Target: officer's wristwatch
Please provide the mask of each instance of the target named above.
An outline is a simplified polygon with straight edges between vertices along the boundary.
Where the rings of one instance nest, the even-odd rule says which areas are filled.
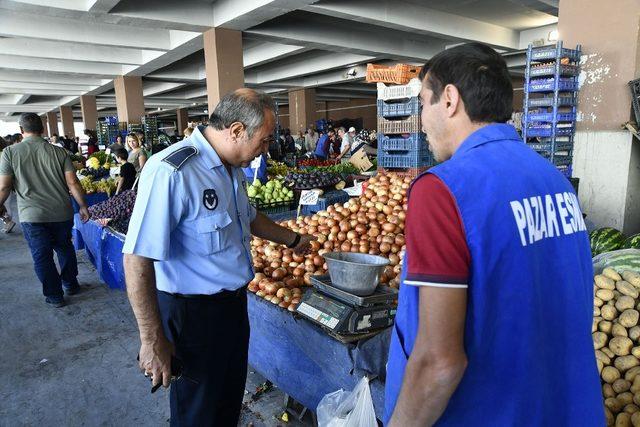
[[[298,233],[296,233],[296,237],[292,243],[288,245],[287,244],[287,248],[295,248],[299,243],[301,239],[301,235]]]

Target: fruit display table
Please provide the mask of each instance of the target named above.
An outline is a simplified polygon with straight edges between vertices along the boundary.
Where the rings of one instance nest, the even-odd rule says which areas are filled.
[[[85,194],[85,201],[88,207],[89,207],[102,202],[108,199],[109,197],[107,193],[101,192],[96,193]],[[78,213],[79,207],[75,200],[71,196],[71,200],[74,211],[74,213]]]
[[[342,388],[350,391],[365,374],[374,379],[370,382],[373,401],[379,419],[383,414],[385,369],[390,339],[390,328],[368,339],[348,344],[340,342],[315,325],[248,292],[248,309],[251,328],[249,363],[258,372],[277,386],[284,392],[309,409],[314,410],[324,395]],[[83,224],[76,214],[74,230],[74,243],[77,249],[85,249],[90,260],[96,268],[101,279],[112,289],[125,289],[124,271],[121,253],[125,237],[92,221]]]

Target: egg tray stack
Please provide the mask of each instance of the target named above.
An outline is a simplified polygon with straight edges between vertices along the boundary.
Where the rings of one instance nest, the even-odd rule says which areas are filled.
[[[580,71],[581,46],[571,49],[564,48],[560,40],[556,45],[540,47],[529,46],[527,52],[524,89],[525,93],[523,109],[522,126],[523,139],[530,147],[552,163],[569,178],[571,173],[574,137],[577,115],[578,76]]]
[[[407,67],[397,67],[389,67],[389,72],[403,73],[405,77],[413,77],[404,85],[387,85],[383,82],[391,82],[406,81],[401,76],[383,75],[378,67],[375,71],[380,78],[377,83],[378,95],[377,103],[378,147],[378,170],[403,174],[417,175],[435,163],[429,150],[426,136],[422,131],[420,115],[421,108],[418,97],[421,87],[420,79],[414,77],[415,73],[407,75],[404,71]],[[367,81],[375,81],[375,74],[367,77]],[[415,67],[411,70],[416,71]]]

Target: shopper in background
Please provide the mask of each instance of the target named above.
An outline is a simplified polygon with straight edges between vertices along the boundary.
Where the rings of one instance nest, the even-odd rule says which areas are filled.
[[[273,135],[275,123],[275,103],[268,95],[249,89],[239,89],[225,96],[211,113],[210,126],[196,129],[190,138],[151,158],[142,173],[136,202],[123,250],[128,295],[140,329],[141,346],[139,355],[140,367],[156,384],[170,385],[171,426],[237,426],[245,390],[249,335],[246,285],[253,277],[250,246],[251,234],[293,248],[298,254],[307,251],[311,239],[278,225],[250,205],[246,191],[246,179],[242,171],[256,157],[266,152]],[[172,382],[172,356],[182,363],[184,376]]]
[[[193,132],[194,128],[190,126],[184,129],[183,134],[184,135],[183,139],[190,137]]]
[[[299,131],[295,141],[296,149],[298,151],[306,152],[305,141],[305,135],[303,131],[301,131],[303,130]]]
[[[593,314],[593,271],[589,241],[575,193],[568,180],[549,162],[525,145],[514,128],[506,123],[511,117],[513,92],[510,75],[503,57],[488,46],[474,42],[445,50],[426,63],[420,76],[423,130],[429,135],[429,146],[439,164],[412,182],[405,227],[406,249],[397,311],[387,369],[385,421],[391,426],[463,426],[530,425],[605,426],[601,389],[591,334]]]
[[[13,135],[13,143],[17,144],[23,141],[23,135],[19,133],[17,133]]]
[[[311,152],[312,153],[316,150],[316,146],[320,137],[319,136],[317,132],[311,127],[309,127],[305,136],[305,142],[304,147],[307,152]]]
[[[118,151],[122,149],[126,150],[124,145],[122,135],[118,134],[114,143],[108,146],[112,153],[116,153]]]
[[[73,140],[71,153],[76,154],[80,152],[80,139],[77,135]]]
[[[77,293],[80,289],[77,279],[77,260],[71,237],[73,210],[69,196],[70,192],[78,204],[80,217],[83,222],[87,221],[90,215],[84,200],[84,193],[76,175],[76,170],[67,151],[49,144],[42,138],[43,126],[42,121],[38,115],[33,113],[24,113],[20,119],[20,125],[25,137],[23,143],[6,148],[2,153],[0,160],[0,217],[6,213],[5,204],[12,189],[16,191],[20,221],[32,254],[36,274],[42,284],[46,303],[58,308],[64,305],[63,289],[69,295]],[[61,271],[59,273],[53,260],[53,251],[56,252]]]
[[[127,135],[126,143],[130,150],[128,158],[128,162],[132,163],[138,175],[147,161],[147,156],[145,152],[142,148],[140,144],[139,140],[135,133],[132,133]]]
[[[344,158],[347,159],[350,157],[350,151],[353,144],[353,137],[351,133],[353,129],[353,135],[355,135],[355,128],[351,127],[348,134],[343,126],[338,129],[338,134],[341,139],[341,143],[339,155],[337,156],[337,160],[340,160]]]
[[[330,147],[331,153],[332,153],[336,156],[340,155],[341,150],[340,150],[342,142],[341,138],[340,138],[336,132],[331,129],[331,131],[334,131],[329,135],[330,143]]]
[[[89,129],[85,129],[84,131],[84,135],[88,137],[87,148],[88,146],[87,156],[89,156],[98,151],[99,151],[98,142],[95,132]]]
[[[51,135],[49,143],[55,146],[60,148],[64,148],[63,144],[60,141],[60,139],[58,135],[54,133],[54,134]]]
[[[132,164],[128,162],[128,158],[129,154],[123,147],[114,153],[116,160],[120,166],[118,182],[116,191],[116,195],[120,194],[125,191],[132,189],[134,185],[136,178],[136,172],[135,168]]]
[[[315,158],[325,160],[329,157],[330,144],[332,135],[334,136],[335,132],[331,128],[327,133],[322,135],[319,139],[316,146],[314,153]]]
[[[295,141],[291,134],[290,129],[288,129],[288,128],[284,130],[284,153],[294,153],[295,151]]]

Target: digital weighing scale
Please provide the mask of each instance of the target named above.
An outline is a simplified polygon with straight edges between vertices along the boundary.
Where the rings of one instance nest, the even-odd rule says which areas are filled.
[[[297,312],[317,324],[338,335],[354,335],[366,334],[392,325],[396,314],[396,307],[395,302],[398,297],[398,290],[380,284],[372,295],[363,297],[346,292],[332,286],[329,274],[320,276],[311,276],[311,283],[313,288],[306,291],[298,307]]]

